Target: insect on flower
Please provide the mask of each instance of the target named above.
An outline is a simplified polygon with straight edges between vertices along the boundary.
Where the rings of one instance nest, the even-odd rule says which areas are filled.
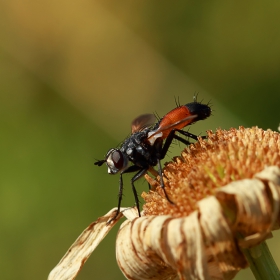
[[[156,117],[152,114],[145,114],[140,116],[133,120],[131,135],[125,139],[119,148],[113,148],[108,151],[104,159],[96,161],[94,164],[100,166],[106,163],[109,174],[115,174],[120,173],[118,201],[118,206],[116,214],[108,223],[114,220],[118,215],[120,211],[121,203],[123,192],[123,181],[122,174],[127,173],[136,172],[131,181],[132,190],[134,195],[135,201],[139,216],[140,216],[139,200],[137,194],[134,182],[143,176],[151,167],[158,166],[158,170],[160,177],[161,186],[164,192],[166,198],[170,203],[174,204],[169,198],[165,190],[162,174],[161,160],[164,158],[174,138],[175,139],[187,145],[191,143],[180,135],[182,135],[197,140],[197,136],[181,129],[196,122],[208,118],[211,114],[211,109],[208,104],[203,104],[197,101],[196,96],[194,96],[194,101],[185,105],[179,106],[172,110],[155,123]]]

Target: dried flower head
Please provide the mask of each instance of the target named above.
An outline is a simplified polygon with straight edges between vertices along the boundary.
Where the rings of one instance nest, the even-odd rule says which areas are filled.
[[[159,177],[155,180],[149,176],[145,176],[153,189],[148,193],[141,194],[146,202],[144,206],[144,216],[133,220],[124,222],[119,232],[117,240],[117,260],[120,267],[127,279],[232,279],[238,271],[248,265],[242,249],[251,247],[266,239],[277,223],[280,205],[280,134],[269,130],[265,131],[256,127],[247,129],[240,126],[239,130],[233,129],[228,131],[218,130],[215,134],[208,131],[208,139],[199,141],[183,151],[181,156],[166,164],[164,171],[164,181],[168,195],[174,203],[173,205],[167,201],[160,186]]]
[[[183,151],[181,156],[174,158],[174,160],[166,164],[164,171],[164,181],[168,195],[174,203],[174,205],[170,204],[165,198],[159,182],[159,177],[157,181],[146,174],[146,178],[155,191],[141,194],[146,202],[143,208],[145,215],[171,215],[175,217],[187,216],[197,208],[197,202],[204,198],[213,194],[215,190],[231,182],[247,178],[251,178],[258,172],[264,169],[265,166],[270,166],[275,165],[280,167],[280,134],[269,130],[265,131],[257,127],[247,128],[240,127],[239,130],[233,128],[228,131],[219,129],[215,134],[211,131],[208,132],[208,140],[199,139],[199,141]]]

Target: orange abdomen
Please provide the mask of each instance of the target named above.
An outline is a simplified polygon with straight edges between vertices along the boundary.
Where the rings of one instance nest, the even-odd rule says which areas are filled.
[[[184,105],[174,109],[165,115],[162,119],[159,125],[159,128],[167,127],[170,125],[171,125],[192,115],[188,108]],[[178,124],[177,126],[163,131],[163,139],[166,138],[173,129],[181,129],[190,124],[194,121],[194,119],[190,119]]]

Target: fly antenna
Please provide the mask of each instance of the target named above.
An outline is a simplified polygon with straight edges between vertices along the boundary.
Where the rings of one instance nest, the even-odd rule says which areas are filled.
[[[95,161],[94,165],[101,166],[107,161],[104,159],[102,160],[96,160],[96,163]]]

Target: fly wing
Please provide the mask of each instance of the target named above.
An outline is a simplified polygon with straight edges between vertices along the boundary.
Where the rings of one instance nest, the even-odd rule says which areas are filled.
[[[151,142],[152,138],[154,138],[161,137],[162,133],[163,132],[168,130],[172,131],[170,130],[176,129],[176,127],[182,123],[186,122],[188,120],[193,119],[197,117],[197,115],[191,115],[193,116],[189,116],[183,119],[173,123],[167,126],[159,127],[158,129],[151,131],[148,135],[148,140],[150,140]]]
[[[139,116],[133,120],[131,125],[132,133],[132,134],[139,131],[143,130],[145,128],[150,126],[154,124],[156,120],[156,117],[152,114],[144,114]]]

